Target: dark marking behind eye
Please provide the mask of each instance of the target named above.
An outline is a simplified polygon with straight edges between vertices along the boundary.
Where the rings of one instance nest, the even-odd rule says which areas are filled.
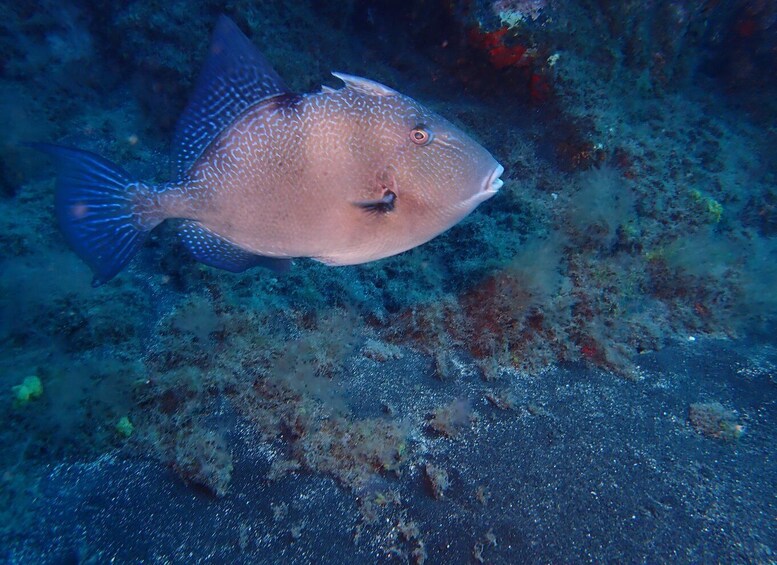
[[[355,203],[353,204],[361,208],[366,212],[372,214],[384,214],[390,212],[394,209],[396,198],[396,194],[392,191],[388,190],[381,199]]]

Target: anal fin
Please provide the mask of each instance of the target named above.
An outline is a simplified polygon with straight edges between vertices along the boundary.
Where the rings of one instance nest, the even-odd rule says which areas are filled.
[[[232,272],[238,273],[254,267],[262,267],[270,269],[276,272],[286,272],[290,267],[291,260],[287,259],[262,256],[248,252],[230,242],[196,221],[184,221],[179,230],[179,233],[184,244],[195,259],[207,265]]]

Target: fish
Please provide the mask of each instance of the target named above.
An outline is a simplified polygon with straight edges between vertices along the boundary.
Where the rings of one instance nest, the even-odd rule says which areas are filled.
[[[55,213],[66,242],[92,270],[94,287],[108,282],[128,264],[153,229],[165,220],[177,220],[180,239],[195,259],[207,265],[237,273],[258,265],[282,272],[292,259],[307,258],[333,266],[358,265],[398,254],[423,244],[452,227],[502,188],[504,167],[472,137],[413,99],[373,80],[338,72],[331,73],[344,84],[339,88],[324,86],[318,93],[298,94],[291,91],[264,56],[230,18],[221,15],[213,31],[210,52],[173,137],[173,180],[158,184],[139,182],[119,166],[91,152],[42,142],[31,145],[51,157],[56,168]]]

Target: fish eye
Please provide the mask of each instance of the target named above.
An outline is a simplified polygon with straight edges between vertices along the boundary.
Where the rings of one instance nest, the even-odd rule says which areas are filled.
[[[414,143],[420,146],[426,145],[432,140],[432,136],[421,124],[412,129],[410,133],[410,137],[413,142]]]

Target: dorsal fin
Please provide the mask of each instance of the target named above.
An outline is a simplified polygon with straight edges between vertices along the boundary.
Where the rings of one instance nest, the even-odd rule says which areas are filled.
[[[231,19],[221,15],[212,35],[209,56],[201,72],[194,92],[186,109],[178,122],[173,141],[173,160],[177,176],[183,176],[211,142],[245,110],[264,99],[284,93],[290,92],[276,71]]]
[[[352,75],[332,71],[332,75],[338,78],[344,82],[346,87],[367,95],[376,96],[390,96],[399,94],[396,91],[386,86],[374,81]]]

